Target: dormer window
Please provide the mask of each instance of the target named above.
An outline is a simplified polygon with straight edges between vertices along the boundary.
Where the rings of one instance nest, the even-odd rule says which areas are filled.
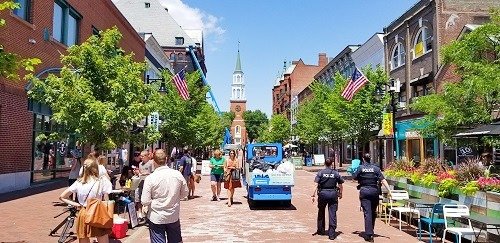
[[[175,44],[178,45],[183,45],[184,43],[184,38],[182,37],[175,37]]]

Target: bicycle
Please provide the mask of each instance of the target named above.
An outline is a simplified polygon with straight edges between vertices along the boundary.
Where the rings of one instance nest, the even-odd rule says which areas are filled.
[[[64,226],[59,238],[58,243],[62,243],[66,241],[69,236],[74,235],[74,232],[67,232],[70,231],[74,224],[75,219],[77,215],[75,214],[79,211],[78,210],[77,208],[72,206],[68,206],[66,210],[65,210],[61,213],[55,216],[54,218],[56,218],[62,215],[67,212],[69,212],[69,215],[60,223],[54,229],[50,231],[49,236],[53,236],[60,228]]]

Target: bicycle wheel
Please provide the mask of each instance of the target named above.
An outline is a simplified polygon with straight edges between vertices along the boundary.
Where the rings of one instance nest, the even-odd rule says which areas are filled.
[[[73,226],[75,217],[69,217],[69,218],[64,226],[64,227],[61,233],[60,237],[58,241],[58,243],[64,243],[71,234],[71,233],[67,231],[70,231]]]

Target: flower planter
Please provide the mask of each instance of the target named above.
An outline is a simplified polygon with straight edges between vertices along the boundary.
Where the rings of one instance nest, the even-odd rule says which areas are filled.
[[[479,214],[486,215],[497,218],[500,218],[500,193],[478,191],[474,196],[467,196],[461,193],[459,188],[455,187],[450,195],[440,198],[438,195],[438,184],[434,182],[431,186],[426,186],[419,183],[415,185],[408,183],[409,179],[405,178],[387,177],[387,181],[397,189],[402,189],[407,190],[412,197],[423,198],[421,199],[432,201],[439,201],[446,204],[463,204],[469,206],[472,214]]]

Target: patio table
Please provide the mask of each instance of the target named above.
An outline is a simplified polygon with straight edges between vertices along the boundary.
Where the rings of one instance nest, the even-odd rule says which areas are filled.
[[[468,215],[470,216],[466,216],[462,217],[470,220],[472,224],[479,225],[479,231],[477,235],[475,233],[475,238],[478,239],[481,234],[481,233],[484,229],[486,232],[486,242],[490,242],[489,239],[488,234],[488,230],[493,229],[491,230],[496,230],[497,234],[500,235],[500,220],[499,218],[495,218],[482,215]]]

